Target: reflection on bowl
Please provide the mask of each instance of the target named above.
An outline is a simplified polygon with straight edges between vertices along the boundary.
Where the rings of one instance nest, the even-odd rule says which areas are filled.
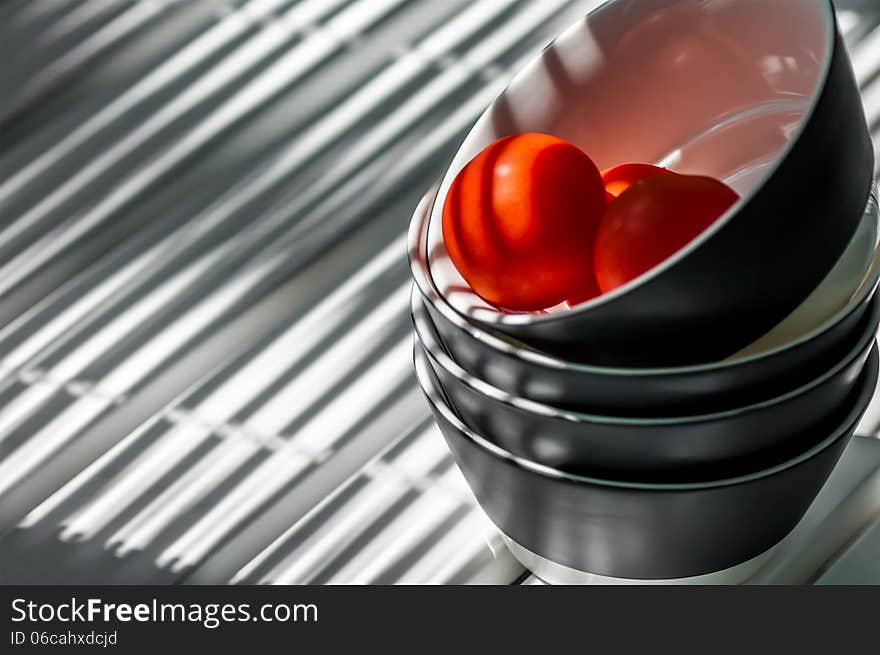
[[[871,252],[868,270],[857,281],[849,264],[864,257],[862,235],[876,232],[877,206],[873,199],[867,205],[859,232],[849,249],[860,254],[839,264],[826,280],[836,279],[836,273],[846,269],[848,283],[857,287],[847,304],[822,324],[772,348],[770,342],[779,340],[778,336],[767,337],[760,352],[741,353],[732,359],[685,367],[615,367],[584,364],[536,350],[516,340],[463,317],[452,309],[434,286],[428,272],[426,242],[429,212],[437,189],[428,192],[416,209],[410,227],[408,243],[411,272],[440,340],[455,362],[471,374],[506,392],[561,408],[625,416],[673,416],[696,412],[720,411],[739,405],[754,403],[794,388],[819,375],[846,353],[846,342],[862,320],[880,277],[880,245]],[[806,321],[796,320],[806,330]]]
[[[631,418],[567,411],[512,395],[467,374],[443,351],[419,296],[414,290],[411,308],[416,336],[451,406],[465,425],[515,455],[568,472],[612,477],[619,480],[682,482],[734,476],[783,459],[810,446],[809,437],[837,425],[840,410],[860,376],[880,323],[880,302],[876,299],[847,346],[849,351],[817,377],[786,393],[726,411],[664,418]]]
[[[629,483],[574,475],[515,456],[466,427],[450,409],[422,351],[416,347],[414,357],[418,380],[460,469],[483,509],[504,534],[529,552],[566,567],[603,576],[633,579],[662,579],[685,578],[728,569],[755,558],[781,541],[797,524],[826,481],[872,397],[877,380],[878,358],[876,344],[845,415],[834,430],[814,435],[813,446],[785,462],[734,478],[694,484],[657,484]]]
[[[878,207],[876,185],[862,219],[850,243],[841,257],[819,286],[785,319],[766,334],[730,358],[733,362],[738,359],[770,352],[817,330],[828,324],[860,296],[863,289],[871,287],[873,283],[871,271],[880,267],[880,253],[877,249],[878,243]]]

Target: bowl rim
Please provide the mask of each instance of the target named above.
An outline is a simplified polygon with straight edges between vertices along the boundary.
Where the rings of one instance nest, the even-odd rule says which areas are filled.
[[[836,11],[831,0],[809,0],[819,7],[823,14],[825,33],[825,50],[820,73],[807,103],[802,117],[787,143],[778,151],[771,165],[747,196],[742,196],[708,227],[690,242],[654,267],[611,291],[579,304],[567,311],[539,314],[524,312],[514,312],[506,313],[489,309],[481,310],[481,315],[468,317],[487,325],[524,326],[555,322],[568,318],[575,314],[583,314],[595,308],[609,303],[654,279],[680,262],[711,238],[731,221],[745,204],[749,202],[763,189],[790,155],[811,121],[828,82],[832,63],[838,49]],[[581,27],[583,23],[605,11],[620,0],[607,0],[570,26],[546,45],[542,51],[552,48],[561,40],[572,37]],[[536,56],[529,61],[510,81],[476,122],[482,120],[498,99],[506,96],[514,85],[519,84],[539,62],[540,56]],[[443,174],[438,190],[431,202],[427,224],[426,241],[429,237],[432,220],[438,212],[436,207],[440,189],[451,185],[451,164]],[[427,272],[430,278],[430,254],[426,253]],[[450,309],[462,315],[466,315],[450,304]],[[461,143],[452,159],[461,151]],[[473,127],[465,139],[473,132]]]
[[[860,376],[858,394],[844,419],[828,436],[797,456],[768,468],[731,478],[689,483],[640,483],[598,478],[570,473],[515,455],[466,427],[451,409],[432,379],[427,379],[433,374],[426,370],[430,366],[414,337],[413,358],[417,380],[429,405],[463,437],[478,447],[518,468],[539,476],[571,483],[615,488],[662,492],[691,491],[721,488],[754,482],[795,467],[815,457],[841,439],[854,432],[873,394],[877,382],[878,360],[878,347],[876,342],[872,347],[866,367]]]
[[[536,366],[557,370],[566,370],[576,374],[589,374],[619,377],[669,377],[711,373],[719,370],[745,366],[763,359],[778,356],[824,334],[844,320],[860,307],[880,284],[880,234],[879,232],[873,255],[860,284],[849,301],[829,319],[793,340],[768,350],[749,354],[741,357],[697,364],[648,368],[638,367],[624,368],[564,360],[535,349],[506,334],[494,332],[492,327],[481,325],[457,312],[440,293],[431,277],[427,257],[427,229],[430,219],[430,210],[439,188],[439,183],[435,183],[420,200],[410,223],[408,234],[408,257],[412,276],[424,300],[442,314],[454,327],[467,333],[475,340],[484,344],[489,348]],[[872,184],[872,190],[866,205],[880,206],[876,184]],[[880,222],[880,214],[876,210],[874,220]]]
[[[429,359],[476,393],[493,401],[518,410],[547,418],[578,424],[595,424],[619,426],[667,427],[693,425],[720,421],[763,410],[782,404],[808,393],[823,385],[869,351],[872,343],[877,337],[877,329],[865,330],[854,346],[849,349],[843,357],[822,373],[808,382],[784,393],[759,402],[745,405],[722,411],[674,417],[618,417],[562,409],[504,391],[467,372],[449,355],[444,351],[434,333],[427,335],[432,342],[426,343],[424,332],[418,325],[429,319],[423,306],[415,307],[423,301],[414,287],[411,293],[411,314],[417,340],[423,347]],[[871,316],[875,319],[880,315],[880,298],[872,298],[869,310]],[[422,326],[430,331],[437,330],[431,324]],[[876,321],[872,320],[872,328]]]

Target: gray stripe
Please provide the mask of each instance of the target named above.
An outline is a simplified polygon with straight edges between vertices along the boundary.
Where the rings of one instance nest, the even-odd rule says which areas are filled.
[[[84,582],[513,582],[524,575],[470,496],[428,415],[410,374],[403,231],[417,199],[442,170],[460,137],[522,61],[597,1],[370,2],[319,0],[263,4],[254,1],[228,5],[200,23],[185,51],[175,45],[149,73],[121,80],[116,96],[51,143],[35,124],[21,123],[12,154],[1,159],[0,249],[19,258],[5,268],[0,298],[0,422],[0,579],[5,581]],[[880,40],[874,22],[843,17],[872,121],[880,120]],[[62,24],[66,13],[24,16],[24,4],[15,15],[41,33]],[[102,56],[99,52],[58,85],[86,85]]]

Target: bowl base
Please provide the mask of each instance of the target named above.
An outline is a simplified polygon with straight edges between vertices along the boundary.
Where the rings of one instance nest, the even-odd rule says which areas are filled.
[[[528,570],[547,584],[566,585],[658,585],[663,584],[686,585],[725,585],[740,584],[753,577],[772,556],[779,544],[745,562],[717,572],[683,578],[665,579],[642,579],[620,578],[591,573],[559,564],[533,552],[517,543],[502,533],[503,540],[515,558]]]

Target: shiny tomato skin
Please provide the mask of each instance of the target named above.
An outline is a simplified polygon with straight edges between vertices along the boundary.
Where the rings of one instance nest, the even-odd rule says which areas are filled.
[[[648,164],[636,163],[628,163],[613,167],[602,172],[602,177],[607,193],[614,198],[618,197],[628,188],[639,181],[658,174],[675,174],[665,168]]]
[[[594,260],[597,281],[603,294],[628,282],[658,265],[690,242],[708,227],[738,200],[737,194],[722,182],[709,177],[673,174],[651,176],[631,186],[611,204],[600,223],[596,238]]]
[[[461,170],[451,185],[443,206],[443,235],[446,248],[453,263],[474,292],[493,305],[514,311],[535,311],[551,307],[570,297],[584,298],[595,297],[599,293],[593,270],[592,255],[597,226],[605,209],[605,192],[599,171],[587,155],[570,143],[544,134],[527,133],[501,139],[486,148]]]
[[[567,304],[572,307],[592,299],[598,295],[595,289],[589,289],[581,295],[569,295],[566,299]],[[605,205],[606,209],[616,200],[616,196],[613,195],[606,190],[605,193]]]

